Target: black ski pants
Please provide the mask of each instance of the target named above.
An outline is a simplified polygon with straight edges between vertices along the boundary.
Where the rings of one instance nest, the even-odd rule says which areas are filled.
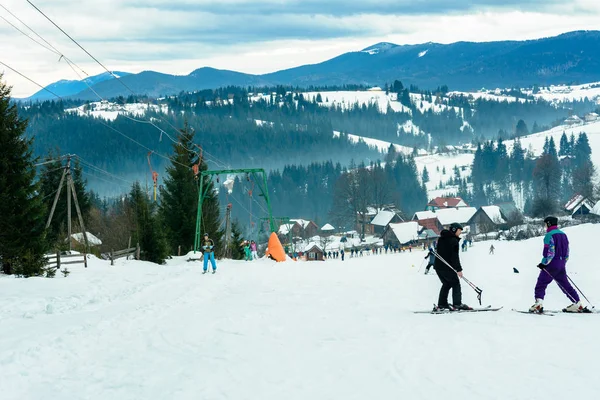
[[[438,306],[448,306],[448,297],[450,289],[452,289],[452,305],[458,305],[462,304],[462,296],[460,282],[458,275],[454,271],[449,268],[437,268],[436,272],[442,284],[439,295]]]

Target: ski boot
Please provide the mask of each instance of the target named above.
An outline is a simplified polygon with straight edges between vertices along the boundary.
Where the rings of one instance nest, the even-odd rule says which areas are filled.
[[[451,308],[452,311],[464,311],[473,310],[473,308],[465,304],[460,304],[456,305],[452,305]]]
[[[589,312],[589,310],[581,304],[581,300],[579,302],[571,304],[562,310],[563,312],[574,313],[580,313]]]
[[[212,274],[215,274],[216,273],[216,269],[213,269],[212,272]]]
[[[435,303],[432,312],[443,312],[452,311],[451,307],[448,305],[435,305]]]
[[[541,299],[536,299],[536,303],[529,308],[529,312],[532,313],[536,313],[541,314],[544,312],[543,305],[543,300]]]

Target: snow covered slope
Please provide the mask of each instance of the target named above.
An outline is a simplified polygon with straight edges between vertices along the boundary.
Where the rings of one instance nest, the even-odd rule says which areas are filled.
[[[600,168],[600,120],[592,123],[578,125],[570,127],[562,125],[554,128],[550,130],[530,135],[520,138],[522,147],[525,149],[531,148],[534,154],[538,155],[542,154],[545,138],[553,137],[558,151],[561,137],[564,131],[569,138],[572,133],[577,138],[578,134],[582,132],[586,132],[592,152],[592,161],[596,167]],[[514,141],[506,141],[508,152],[512,151]]]
[[[292,262],[276,265],[269,261],[246,262],[220,261],[217,275],[201,275],[199,263],[175,257],[166,267],[120,259],[113,268],[105,261],[91,260],[87,270],[75,268],[69,277],[18,279],[0,276],[0,365],[2,369],[0,388],[3,400],[51,399],[258,399],[267,400],[346,399],[509,399],[513,400],[592,399],[600,392],[600,382],[596,377],[600,315],[560,315],[549,317],[512,313],[509,308],[530,306],[543,242],[538,238],[523,242],[495,242],[496,256],[488,255],[489,242],[476,243],[462,257],[466,276],[483,289],[483,304],[503,305],[505,309],[494,313],[442,315],[414,314],[412,310],[427,309],[435,302],[440,283],[436,276],[423,276],[424,251],[320,262]],[[598,226],[586,225],[567,229],[572,245],[569,273],[592,301],[600,298],[600,272],[593,262]],[[548,290],[546,307],[559,308],[569,303],[554,284]],[[463,284],[464,301],[475,306],[474,292]],[[520,268],[521,274],[513,274],[512,267]]]

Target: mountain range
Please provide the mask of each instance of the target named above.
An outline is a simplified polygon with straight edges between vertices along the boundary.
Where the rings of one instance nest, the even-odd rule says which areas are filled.
[[[135,74],[120,72],[116,73],[122,81],[137,94],[155,97],[174,94],[181,92],[221,87],[229,85],[244,86],[258,86],[291,85],[300,87],[350,84],[381,85],[399,79],[406,85],[416,85],[424,89],[433,89],[441,85],[447,85],[453,90],[477,90],[482,88],[543,86],[554,84],[567,84],[600,81],[600,31],[575,31],[548,38],[522,41],[472,42],[458,42],[449,44],[427,43],[412,45],[399,45],[391,43],[379,43],[359,51],[349,52],[323,62],[260,75],[203,67],[183,76],[147,71]],[[105,98],[131,95],[129,91],[109,74],[105,73],[88,79],[88,84],[98,93]],[[97,100],[97,96],[81,81],[59,81],[47,87],[61,96],[88,100]],[[24,100],[42,100],[51,97],[49,93],[41,91]]]

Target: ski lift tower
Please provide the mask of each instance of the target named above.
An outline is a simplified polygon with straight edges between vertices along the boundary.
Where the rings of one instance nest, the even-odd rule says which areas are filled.
[[[215,170],[209,170],[198,172],[200,179],[197,216],[195,237],[194,246],[194,253],[199,250],[202,238],[201,227],[202,229],[202,208],[204,200],[207,195],[208,189],[213,176],[232,174],[246,174],[246,179],[248,180],[252,179],[258,185],[260,192],[260,196],[264,197],[267,207],[269,223],[271,232],[276,232],[271,205],[268,193],[267,176],[263,168],[259,169],[237,169]],[[204,183],[206,179],[207,183],[206,188]]]

